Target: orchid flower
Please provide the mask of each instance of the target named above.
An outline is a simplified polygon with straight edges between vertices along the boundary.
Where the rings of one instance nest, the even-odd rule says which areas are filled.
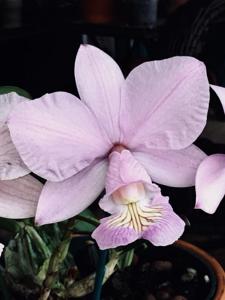
[[[140,238],[148,239],[154,246],[165,246],[173,243],[182,235],[185,225],[184,221],[178,216],[174,212],[168,201],[168,197],[163,197],[158,186],[153,184],[150,177],[144,168],[132,155],[128,150],[122,150],[121,153],[114,151],[109,155],[109,166],[106,178],[106,194],[99,202],[101,208],[112,215],[101,220],[101,223],[93,233],[92,236],[97,242],[101,249],[113,248],[131,243]]]
[[[39,198],[42,187],[41,183],[29,174],[30,170],[25,165],[19,155],[11,139],[9,131],[6,122],[9,114],[14,107],[20,103],[28,100],[14,93],[8,93],[10,94],[0,95],[0,216],[7,218],[24,218],[31,217],[36,213],[37,202]]]
[[[196,203],[195,208],[201,209],[206,212],[212,214],[216,211],[219,205],[225,194],[225,154],[213,154],[203,160],[199,167],[197,171],[196,178]],[[211,87],[216,93],[221,101],[223,109],[225,113],[225,88],[220,87],[211,85]]]
[[[98,48],[88,45],[82,45],[78,52],[75,63],[75,76],[78,90],[81,100],[71,94],[63,92],[58,92],[47,94],[36,100],[23,102],[15,107],[8,119],[8,124],[13,142],[25,164],[31,171],[48,180],[41,193],[36,212],[36,223],[40,225],[64,220],[78,214],[92,203],[104,188],[109,156],[117,147],[122,147],[130,151],[131,155],[144,167],[152,181],[161,184],[177,187],[185,187],[194,185],[197,167],[206,156],[201,150],[192,144],[202,131],[206,123],[209,101],[209,86],[204,64],[194,58],[188,57],[175,57],[163,60],[144,63],[134,69],[125,80],[119,67],[113,59]]]

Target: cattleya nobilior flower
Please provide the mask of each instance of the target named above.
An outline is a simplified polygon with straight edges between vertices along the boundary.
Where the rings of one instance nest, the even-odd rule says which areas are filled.
[[[196,178],[196,203],[195,207],[203,210],[208,213],[213,214],[218,207],[225,194],[225,154],[213,154],[204,159],[200,165],[197,171]],[[225,113],[225,88],[220,87],[211,85],[212,88],[216,93],[220,99]]]
[[[36,179],[30,175],[29,176],[30,171],[20,157],[11,139],[8,127],[6,122],[9,114],[14,107],[20,103],[29,100],[14,93],[10,93],[5,95],[0,95],[0,216],[7,218],[25,218],[34,216],[36,209],[38,199],[43,185]]]
[[[183,220],[174,213],[172,208],[169,203],[168,197],[162,196],[160,189],[157,185],[153,184],[150,177],[144,168],[127,149],[123,149],[120,153],[116,151],[112,152],[109,157],[109,166],[106,178],[106,193],[99,203],[100,207],[112,215],[101,220],[101,223],[93,233],[92,236],[97,242],[101,249],[113,248],[131,243],[140,238],[148,239],[154,246],[165,246],[173,243],[181,236],[184,230],[185,224]]]
[[[118,146],[122,146],[130,151],[131,155],[144,167],[153,182],[176,187],[185,187],[194,185],[196,171],[199,164],[206,156],[201,150],[192,144],[202,131],[206,123],[209,101],[209,85],[204,64],[196,59],[189,57],[175,57],[159,61],[146,62],[135,68],[125,79],[119,67],[113,59],[98,48],[88,45],[82,45],[78,52],[75,63],[75,75],[77,87],[81,100],[71,94],[63,92],[58,92],[47,94],[36,100],[23,102],[17,105],[9,116],[8,121],[11,137],[21,157],[28,168],[33,172],[48,180],[41,193],[36,212],[36,221],[38,225],[56,222],[75,216],[91,204],[104,188],[109,156]]]

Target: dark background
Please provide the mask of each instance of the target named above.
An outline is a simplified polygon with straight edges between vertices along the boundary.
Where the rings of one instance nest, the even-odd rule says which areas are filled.
[[[0,86],[7,85],[18,86],[26,90],[35,98],[47,93],[62,90],[77,94],[73,73],[75,56],[79,45],[86,42],[96,45],[111,55],[120,65],[125,75],[135,66],[146,60],[160,59],[178,55],[190,55],[202,60],[206,64],[210,83],[225,85],[225,0],[188,0],[102,0],[0,0]],[[192,225],[187,227],[184,239],[191,241],[212,253],[225,267],[225,201],[223,201],[215,214],[211,216],[199,211],[193,211],[195,196],[194,188],[184,189],[174,189],[162,187],[164,193],[169,194],[173,208]],[[208,154],[217,153],[225,153],[225,140],[224,117],[220,103],[215,94],[211,92],[209,116],[209,124],[203,134],[195,143]]]

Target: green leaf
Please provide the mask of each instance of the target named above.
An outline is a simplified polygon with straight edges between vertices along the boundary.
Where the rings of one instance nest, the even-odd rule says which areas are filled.
[[[132,261],[133,261],[134,253],[134,249],[130,249],[132,250],[127,251],[120,255],[119,260],[117,264],[119,269],[121,269],[121,270],[131,265]]]
[[[9,273],[14,278],[18,280],[23,276],[22,270],[20,267],[20,258],[16,250],[17,246],[17,244],[16,240],[11,240],[8,245],[5,249],[4,254],[4,256],[6,268],[7,273]]]
[[[25,97],[29,99],[32,99],[31,95],[28,92],[21,88],[14,86],[0,86],[0,95],[2,94],[6,94],[11,92],[15,92],[19,95]]]
[[[90,209],[87,209],[85,210],[77,216],[76,217],[77,220],[73,228],[74,229],[80,232],[92,232],[97,227],[99,223],[97,219],[96,219],[94,215],[91,211]]]
[[[4,269],[1,266],[0,273],[0,295],[2,300],[8,300],[12,299],[12,298],[8,290],[8,289],[5,279],[4,274],[5,276],[4,272],[5,273]]]
[[[39,234],[35,229],[34,227],[26,225],[25,230],[28,234],[33,242],[36,246],[38,250],[43,257],[45,259],[49,258],[51,254],[51,253],[48,247],[44,242],[40,235]]]
[[[37,283],[38,281],[40,286],[46,277],[46,275],[48,270],[50,258],[49,258],[45,260],[44,260],[43,264],[39,267],[38,273],[36,275]]]

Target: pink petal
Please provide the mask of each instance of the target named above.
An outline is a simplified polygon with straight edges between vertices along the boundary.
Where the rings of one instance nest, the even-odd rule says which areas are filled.
[[[119,115],[121,98],[121,86],[124,81],[123,75],[118,65],[111,57],[99,49],[90,45],[82,45],[78,52],[75,63],[75,75],[77,87],[81,98],[94,113],[99,123],[104,129],[109,138],[113,142],[118,142],[120,137],[119,122]]]
[[[0,216],[6,218],[11,218],[16,219],[23,218],[34,217],[36,211],[37,205],[38,200],[43,186],[39,181],[30,175],[25,176],[17,179],[0,181]]]
[[[60,181],[70,177],[89,165],[96,157],[100,157],[106,153],[111,146],[104,141],[95,119],[93,115],[85,105],[74,96],[70,94],[62,92],[47,94],[39,99],[33,101],[20,103],[11,114],[9,120],[9,127],[12,139],[22,158],[26,165],[36,174],[51,181]]]
[[[196,204],[195,208],[201,209],[208,213],[213,214],[216,210],[224,196],[225,192],[225,155],[221,154],[216,154],[208,157],[203,161],[199,167],[196,177]]]
[[[27,98],[20,96],[14,92],[10,92],[12,93],[4,94],[0,95],[0,124],[4,125],[6,123],[8,116],[13,109],[20,103],[28,100]]]
[[[14,179],[26,175],[30,172],[21,159],[13,143],[12,143],[10,135],[6,122],[9,114],[15,106],[22,102],[28,100],[20,96],[15,93],[8,93],[10,94],[0,95],[0,179],[5,180]]]
[[[151,179],[145,170],[132,155],[128,150],[124,150],[120,153],[115,151],[111,153],[109,158],[110,162],[107,174],[106,183],[106,193],[110,195],[114,191],[123,186],[133,182],[145,182],[151,184]]]
[[[115,202],[111,196],[111,195],[106,194],[103,198],[100,199],[99,204],[100,208],[106,212],[110,213],[111,214],[116,214],[120,213],[123,208],[123,205],[118,205],[120,204],[116,203]]]
[[[13,143],[12,143],[9,131],[6,125],[2,125],[4,126],[0,126],[0,180],[8,180],[17,178],[29,174],[30,172],[21,159]]]
[[[101,220],[101,223],[95,230],[92,234],[92,238],[96,240],[98,245],[100,249],[104,250],[105,249],[115,248],[119,246],[124,246],[137,240],[139,236],[137,232],[133,229],[129,227],[110,227],[108,224],[112,217],[108,217]]]
[[[162,211],[163,215],[162,215],[161,219],[160,219],[148,227],[148,229],[143,233],[142,237],[145,239],[149,240],[153,245],[158,246],[165,246],[169,245],[173,243],[180,238],[184,231],[185,225],[184,221],[176,214],[174,213],[172,208],[168,202],[163,199],[166,197],[159,197],[157,200],[156,198],[153,205],[152,203],[152,207],[157,206],[158,206],[162,207]]]
[[[133,154],[138,161],[142,164],[150,175],[153,181],[164,185],[176,187],[183,187],[194,186],[195,182],[195,178],[198,166],[207,155],[197,147],[192,145],[182,150],[154,150],[152,149],[145,153],[143,152],[134,152]]]
[[[143,64],[134,69],[127,78],[122,90],[121,113],[121,124],[122,137],[121,141],[131,149],[143,146],[148,149],[152,148],[161,149],[181,149],[190,145],[201,133],[206,123],[209,101],[209,86],[204,64],[194,58],[188,57],[175,57],[164,60],[149,62]]]
[[[210,85],[210,86],[214,91],[217,95],[220,100],[223,107],[223,108],[225,114],[225,88],[218,86],[214,85]]]
[[[41,225],[62,221],[72,217],[78,214],[90,205],[94,201],[104,188],[105,178],[107,168],[107,164],[106,159],[97,163],[95,163],[81,171],[77,174],[62,182],[47,182],[44,187],[38,204],[36,218],[36,224]]]

